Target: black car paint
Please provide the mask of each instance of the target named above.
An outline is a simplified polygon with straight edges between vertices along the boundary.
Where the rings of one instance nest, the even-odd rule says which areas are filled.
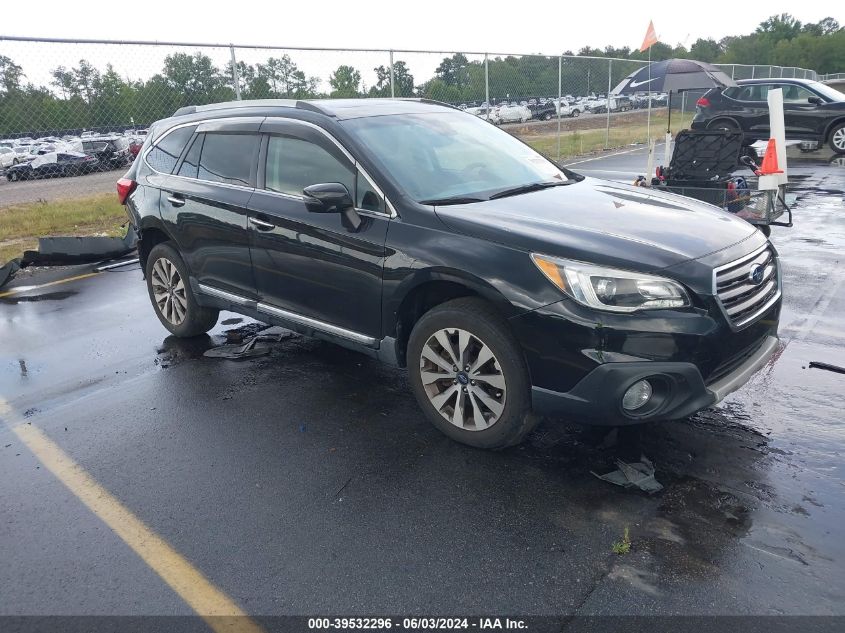
[[[508,321],[525,354],[537,408],[548,412],[548,399],[573,389],[593,371],[608,363],[675,363],[697,372],[699,386],[676,411],[684,415],[713,401],[703,389],[709,374],[729,357],[777,332],[780,299],[754,324],[736,332],[718,306],[713,287],[713,268],[741,257],[768,243],[764,236],[744,221],[689,199],[590,179],[519,196],[475,204],[435,208],[412,201],[343,126],[343,117],[391,114],[441,106],[376,100],[368,104],[333,102],[330,114],[320,113],[312,103],[241,105],[236,112],[239,117],[268,117],[265,126],[296,120],[321,128],[337,140],[375,181],[395,209],[395,217],[359,211],[364,223],[357,232],[345,225],[341,213],[307,213],[301,200],[263,192],[263,148],[254,192],[158,174],[138,160],[127,175],[140,183],[126,205],[143,243],[155,230],[176,242],[191,271],[194,291],[200,282],[250,299],[238,304],[218,296],[196,295],[202,304],[236,311],[322,337],[401,366],[405,364],[405,347],[415,310],[432,287],[447,298],[471,293],[491,301]],[[695,305],[685,309],[618,314],[594,310],[573,302],[550,283],[530,261],[531,252],[663,275],[682,283],[691,293]],[[259,311],[260,302],[362,334],[356,341]],[[141,156],[162,132],[179,124],[232,116],[232,109],[210,109],[159,122],[150,132]],[[604,410],[596,423],[629,423],[637,420]],[[262,231],[249,221],[252,217],[273,227]],[[172,206],[168,197],[185,197],[185,205]]]
[[[845,94],[840,102],[832,101],[814,91],[811,83],[796,79],[758,79],[736,81],[739,86],[759,84],[766,85],[792,85],[799,86],[817,95],[822,103],[806,103],[784,102],[784,117],[786,137],[790,139],[816,141],[821,145],[827,141],[830,132],[834,126],[845,121]],[[770,136],[768,101],[740,101],[725,95],[721,89],[713,89],[704,94],[703,98],[710,102],[709,106],[697,106],[697,112],[691,124],[691,129],[708,129],[722,120],[733,122],[751,140],[767,140]]]

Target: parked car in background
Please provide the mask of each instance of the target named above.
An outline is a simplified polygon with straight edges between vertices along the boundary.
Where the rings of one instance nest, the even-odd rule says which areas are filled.
[[[580,115],[581,109],[576,105],[562,99],[558,107],[558,99],[548,100],[545,104],[536,106],[531,108],[533,117],[532,118],[540,120],[550,120],[558,116],[558,109],[561,117],[576,117]]]
[[[776,353],[781,300],[781,273],[777,251],[758,230],[740,218],[693,199],[585,177],[563,169],[511,135],[457,109],[420,101],[363,99],[229,103],[186,107],[156,124],[139,157],[117,185],[118,196],[139,235],[138,252],[154,314],[177,337],[199,336],[214,328],[221,310],[230,310],[344,346],[408,370],[408,383],[430,423],[455,440],[480,448],[502,448],[520,442],[543,416],[614,426],[683,418],[715,403],[747,382]]]
[[[495,123],[499,124],[517,122],[526,122],[532,118],[532,112],[527,106],[519,105],[504,105],[495,109]]]
[[[8,168],[18,164],[21,160],[19,156],[11,147],[0,145],[0,170]]]
[[[96,171],[100,164],[96,157],[82,153],[69,151],[52,152],[37,156],[34,160],[16,165],[6,170],[6,176],[8,180],[13,181],[52,177],[58,177],[79,175]]]
[[[144,140],[142,137],[129,137],[129,151],[133,158],[134,159],[138,154],[143,144]]]
[[[87,154],[94,156],[99,160],[103,170],[113,169],[125,166],[132,162],[134,156],[130,150],[130,142],[126,137],[118,136],[100,137],[83,139],[82,144],[82,151]]]
[[[754,80],[739,80],[736,87],[709,90],[696,102],[696,113],[691,125],[692,129],[725,129],[743,132],[748,142],[770,138],[769,111],[767,97],[769,90],[778,88],[783,90],[786,139],[809,141],[822,145],[827,144],[836,154],[845,154],[845,94],[819,82],[800,79],[758,79]]]

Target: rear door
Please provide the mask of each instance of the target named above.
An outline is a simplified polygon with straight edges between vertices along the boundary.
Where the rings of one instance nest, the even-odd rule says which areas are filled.
[[[260,140],[259,129],[261,117],[213,121],[200,124],[172,174],[164,178],[160,204],[162,219],[166,222],[177,241],[181,253],[192,275],[205,291],[213,294],[223,292],[253,299],[256,295],[249,249],[248,217],[247,206],[255,188]]]
[[[381,338],[381,298],[385,243],[390,217],[383,194],[357,166],[349,154],[316,126],[293,120],[277,120],[265,123],[261,130],[266,132],[262,151],[264,168],[250,206],[251,251],[257,290],[261,301],[279,316],[295,315],[313,320],[342,336],[361,342]],[[308,212],[301,193],[306,186],[325,182],[340,182],[346,186],[356,203],[357,211],[363,221],[358,230],[346,225],[341,214]]]
[[[743,131],[752,133],[755,138],[768,138],[770,128],[769,119],[769,111],[767,99],[768,91],[774,86],[770,84],[748,84],[726,89],[723,93],[725,110],[717,114],[723,114],[733,117],[741,124]]]

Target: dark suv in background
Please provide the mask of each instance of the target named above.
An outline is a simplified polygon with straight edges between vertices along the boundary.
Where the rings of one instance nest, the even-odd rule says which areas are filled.
[[[819,82],[799,79],[756,79],[737,81],[738,86],[710,90],[697,101],[697,111],[691,125],[692,129],[725,129],[743,132],[749,141],[767,140],[770,136],[767,95],[770,89],[779,88],[783,90],[786,139],[814,141],[820,145],[826,144],[836,153],[845,155],[845,94]]]
[[[243,101],[184,109],[153,126],[135,163],[118,185],[119,196],[140,236],[139,252],[153,308],[163,325],[176,336],[198,336],[214,326],[220,310],[230,310],[333,342],[408,369],[411,387],[428,419],[451,438],[477,447],[498,448],[520,442],[541,414],[612,426],[681,418],[714,403],[744,383],[776,350],[782,283],[776,250],[755,227],[717,208],[690,199],[587,178],[560,168],[515,138],[469,113],[424,100]]]
[[[115,136],[113,137],[100,137],[85,139],[82,140],[82,149],[85,154],[96,157],[99,161],[101,170],[108,170],[126,166],[133,161],[134,156],[130,150],[130,139],[122,136]]]

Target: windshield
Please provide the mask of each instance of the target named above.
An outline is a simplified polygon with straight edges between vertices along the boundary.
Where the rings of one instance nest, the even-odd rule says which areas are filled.
[[[809,86],[814,90],[828,99],[837,102],[845,101],[845,94],[825,84],[818,82],[808,82]]]
[[[391,115],[347,120],[342,123],[358,141],[369,149],[384,171],[413,199],[420,202],[452,198],[468,202],[488,199],[499,192],[538,183],[565,183],[576,176],[563,170],[509,134],[475,116],[461,112]]]

